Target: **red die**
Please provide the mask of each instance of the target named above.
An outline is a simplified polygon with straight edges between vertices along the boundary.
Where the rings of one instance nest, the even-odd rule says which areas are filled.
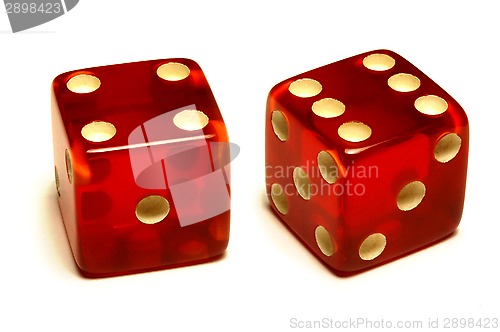
[[[229,234],[229,146],[227,133],[223,120],[204,74],[196,63],[187,59],[168,59],[107,66],[75,71],[60,75],[53,81],[52,110],[56,183],[61,211],[72,250],[78,266],[84,274],[95,276],[119,274],[203,261],[222,254],[227,246]]]
[[[419,70],[399,55],[387,50],[380,50],[363,54],[313,70],[289,79],[275,86],[269,94],[266,117],[266,185],[271,204],[280,218],[322,260],[334,270],[348,272],[361,270],[423,247],[444,237],[456,230],[462,215],[466,180],[468,148],[468,120],[463,110],[453,98]]]

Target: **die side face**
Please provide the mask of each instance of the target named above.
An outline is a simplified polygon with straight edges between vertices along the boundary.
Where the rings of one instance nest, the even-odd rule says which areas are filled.
[[[62,215],[75,259],[80,269],[91,275],[125,273],[201,261],[221,254],[227,246],[229,234],[229,149],[227,132],[217,105],[202,71],[196,63],[187,59],[167,59],[100,67],[66,73],[57,77],[53,82],[52,105],[56,181]]]
[[[455,230],[461,218],[464,199],[468,149],[468,120],[463,110],[453,98],[408,61],[391,51],[380,50],[363,54],[313,70],[284,81],[271,90],[268,100],[266,120],[266,182],[271,204],[279,216],[326,264],[339,271],[357,271],[392,259],[441,239]],[[293,173],[298,166],[305,174]],[[309,192],[306,200],[300,192]],[[287,172],[278,172],[285,167]]]

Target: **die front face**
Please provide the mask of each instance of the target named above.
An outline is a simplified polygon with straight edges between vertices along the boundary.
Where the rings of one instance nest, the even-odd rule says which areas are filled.
[[[52,110],[56,182],[62,216],[75,259],[83,273],[90,275],[120,274],[202,261],[223,253],[228,243],[229,231],[229,151],[227,131],[204,74],[196,63],[187,59],[168,59],[99,67],[62,74],[54,80],[52,92]]]
[[[368,268],[426,246],[448,235],[456,229],[461,217],[464,199],[468,151],[468,120],[463,110],[452,97],[408,61],[391,51],[380,50],[363,54],[322,67],[286,80],[273,88],[269,94],[266,117],[266,182],[271,205],[283,222],[289,226],[318,257],[335,270],[352,272]]]

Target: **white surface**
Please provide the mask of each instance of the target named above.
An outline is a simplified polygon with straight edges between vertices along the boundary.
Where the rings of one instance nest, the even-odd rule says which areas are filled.
[[[402,1],[270,1],[264,2],[182,1],[144,1],[138,2],[83,0],[69,14],[21,34],[10,34],[7,16],[0,12],[0,107],[3,125],[0,134],[3,153],[1,168],[2,213],[0,239],[1,282],[0,287],[0,330],[95,331],[291,331],[290,319],[310,320],[367,318],[376,321],[422,320],[425,327],[429,319],[500,317],[499,293],[498,244],[500,229],[498,206],[498,152],[499,96],[498,35],[500,28],[495,1],[464,5],[458,2],[417,1],[410,5]],[[403,55],[455,97],[468,113],[471,127],[470,164],[465,212],[457,235],[441,244],[360,275],[341,279],[327,270],[285,229],[268,209],[264,193],[264,116],[267,93],[275,83],[301,72],[369,50],[388,47]],[[123,277],[93,280],[80,277],[75,268],[56,202],[53,175],[49,90],[52,79],[61,72],[86,67],[169,57],[188,57],[197,61],[205,71],[226,122],[231,140],[241,146],[241,154],[232,165],[232,232],[226,258],[215,263]]]

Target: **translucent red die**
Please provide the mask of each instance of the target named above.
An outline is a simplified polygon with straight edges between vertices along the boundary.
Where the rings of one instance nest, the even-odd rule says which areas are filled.
[[[229,236],[230,214],[229,159],[230,155],[227,131],[215,100],[202,70],[194,61],[187,59],[167,59],[107,66],[67,72],[55,78],[52,88],[52,113],[56,185],[62,215],[74,258],[81,271],[90,276],[113,275],[200,262],[219,256],[225,251]]]
[[[274,87],[269,94],[266,115],[266,187],[271,205],[277,215],[320,259],[334,270],[348,272],[362,270],[424,247],[445,237],[456,229],[461,219],[465,193],[469,137],[468,120],[462,108],[452,97],[418,69],[396,53],[386,50],[379,50],[359,55],[318,68],[283,81]]]

